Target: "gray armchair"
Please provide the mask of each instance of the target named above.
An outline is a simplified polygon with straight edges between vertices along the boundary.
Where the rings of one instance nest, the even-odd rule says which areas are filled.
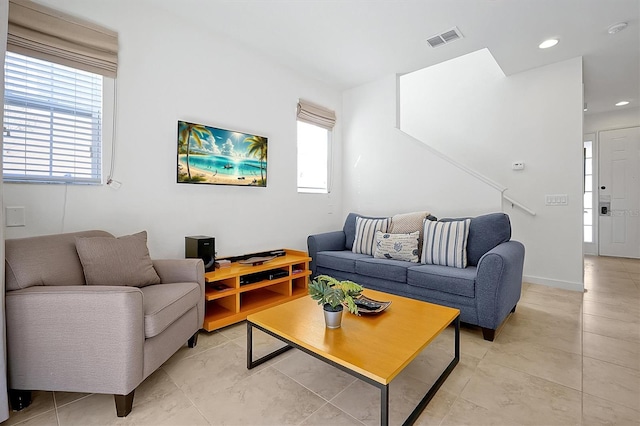
[[[204,267],[201,259],[153,260],[148,272],[154,271],[157,283],[142,285],[93,285],[85,279],[87,266],[76,249],[76,238],[100,237],[107,242],[118,240],[104,231],[80,232],[10,240],[6,240],[6,311],[8,379],[12,409],[19,410],[29,405],[32,390],[114,394],[117,416],[124,417],[131,411],[135,388],[186,343],[193,348],[197,342],[197,334],[203,323],[204,311]],[[118,270],[103,275],[113,277],[118,275]],[[146,250],[146,233],[144,233],[144,250]]]

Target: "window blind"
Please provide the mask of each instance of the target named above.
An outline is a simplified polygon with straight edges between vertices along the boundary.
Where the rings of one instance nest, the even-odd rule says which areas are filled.
[[[328,130],[332,130],[335,124],[336,119],[335,112],[333,111],[300,99],[297,106],[297,119],[304,122],[324,128]]]
[[[101,183],[101,136],[102,76],[37,59],[7,52],[5,60],[5,77],[4,122],[5,132],[3,148],[3,172],[5,181],[64,182],[79,183]]]
[[[7,50],[13,52],[83,70],[112,78],[116,78],[117,66],[118,36],[115,32],[81,19],[55,10],[28,0],[9,0],[9,9],[7,43]]]

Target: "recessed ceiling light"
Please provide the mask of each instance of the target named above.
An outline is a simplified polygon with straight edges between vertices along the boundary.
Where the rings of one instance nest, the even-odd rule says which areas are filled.
[[[628,25],[629,24],[625,22],[621,22],[613,25],[608,28],[608,33],[610,34],[614,34],[619,32],[625,29]]]
[[[624,106],[629,104],[631,102],[627,101],[621,101],[617,103],[616,102],[615,106]]]
[[[539,45],[540,50],[541,49],[544,49],[552,47],[558,44],[559,41],[556,39],[549,39],[544,41]]]

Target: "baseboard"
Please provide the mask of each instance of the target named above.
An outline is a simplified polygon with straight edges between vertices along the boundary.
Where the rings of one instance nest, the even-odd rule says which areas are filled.
[[[523,278],[523,282],[534,284],[545,285],[545,286],[580,292],[584,292],[584,287],[583,283],[576,282],[564,281],[552,279],[525,275]]]

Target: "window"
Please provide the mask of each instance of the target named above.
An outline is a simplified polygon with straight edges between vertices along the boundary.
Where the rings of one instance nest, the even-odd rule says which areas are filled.
[[[102,76],[92,73],[7,51],[5,61],[5,76],[3,168],[4,181],[84,183],[101,183],[101,161]]]
[[[335,112],[304,101],[299,101],[297,117],[297,164],[298,168],[297,181],[298,192],[323,193],[328,193],[330,189],[329,183],[330,177],[330,151],[332,130],[335,123]]]
[[[589,243],[593,243],[593,154],[592,141],[584,141],[584,197],[583,201],[584,213],[584,242]]]
[[[107,77],[109,86],[117,76],[118,33],[85,20],[31,1],[9,0],[8,26],[4,72],[4,124],[3,169],[5,181],[34,182],[101,183],[101,140],[103,112],[103,77]],[[109,99],[110,106],[115,106],[115,99]]]
[[[299,121],[297,123],[297,153],[298,174],[297,183],[299,192],[313,192],[328,193],[328,159],[330,131],[326,129],[310,124]]]

